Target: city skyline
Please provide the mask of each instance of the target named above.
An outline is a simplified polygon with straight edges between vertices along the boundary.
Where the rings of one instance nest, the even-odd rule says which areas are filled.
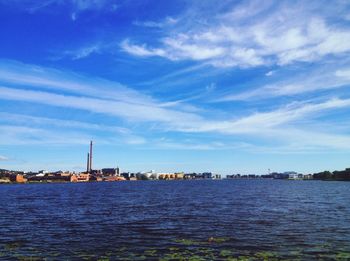
[[[241,173],[267,174],[268,170],[279,172],[294,170],[303,173],[349,168],[350,136],[349,120],[350,116],[350,4],[345,1],[334,1],[331,5],[326,1],[219,1],[144,1],[137,3],[131,1],[77,0],[13,1],[0,0],[1,33],[0,56],[0,168],[29,171],[41,169],[86,171],[86,153],[90,140],[94,141],[93,165],[97,168],[118,166],[123,170],[134,172],[152,170],[163,172],[211,172],[224,174]]]

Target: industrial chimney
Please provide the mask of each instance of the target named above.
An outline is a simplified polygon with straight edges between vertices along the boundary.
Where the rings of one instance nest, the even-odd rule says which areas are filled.
[[[90,173],[90,155],[91,154],[87,153],[87,173]]]
[[[93,143],[94,142],[90,141],[90,154],[89,167],[89,171],[91,174],[92,170],[92,149]]]

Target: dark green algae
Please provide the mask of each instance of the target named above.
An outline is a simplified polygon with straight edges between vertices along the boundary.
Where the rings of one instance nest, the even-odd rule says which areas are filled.
[[[148,248],[141,252],[134,252],[129,248],[125,246],[116,247],[115,249],[109,249],[102,254],[98,255],[93,252],[93,250],[72,252],[68,253],[63,251],[43,251],[39,248],[30,247],[28,244],[21,242],[9,242],[0,246],[0,260],[7,260],[35,261],[42,260],[96,260],[100,261],[119,260],[155,260],[168,261],[172,260],[189,261],[222,260],[231,261],[280,260],[307,260],[311,258],[317,260],[337,260],[341,261],[350,260],[350,252],[345,249],[341,251],[330,251],[331,246],[321,245],[318,252],[308,249],[299,249],[287,252],[279,253],[275,251],[255,251],[233,249],[228,247],[226,243],[230,241],[230,238],[220,237],[211,237],[206,240],[202,240],[185,238],[180,238],[169,243],[169,247],[165,248]]]

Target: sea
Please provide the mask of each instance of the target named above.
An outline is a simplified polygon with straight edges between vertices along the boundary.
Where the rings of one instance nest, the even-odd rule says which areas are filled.
[[[194,180],[172,181],[133,181],[76,183],[0,185],[0,260],[350,260],[350,183],[338,181],[300,181],[260,179],[245,180]]]

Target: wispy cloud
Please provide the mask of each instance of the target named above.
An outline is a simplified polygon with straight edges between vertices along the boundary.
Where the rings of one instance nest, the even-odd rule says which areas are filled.
[[[88,57],[93,54],[98,54],[101,52],[101,48],[102,49],[100,44],[93,44],[93,45],[85,47],[72,51],[64,51],[63,53],[63,57],[67,57],[65,56],[71,57],[72,60],[77,60],[82,59]]]
[[[232,136],[249,136],[262,139],[268,139],[273,137],[275,141],[290,144],[297,143],[307,146],[343,147],[348,139],[345,134],[335,132],[323,133],[313,128],[312,121],[331,111],[350,109],[350,99],[333,98],[321,101],[315,100],[300,102],[295,102],[272,109],[258,110],[254,113],[241,112],[239,116],[232,118],[215,117],[215,114],[199,110],[185,110],[187,101],[183,100],[170,104],[116,83],[99,79],[89,79],[76,74],[39,67],[26,65],[13,67],[13,62],[9,62],[9,66],[2,66],[0,72],[0,80],[3,84],[0,88],[1,95],[0,99],[4,100],[21,101],[74,110],[88,111],[93,113],[115,117],[127,123],[142,124],[143,129],[151,129],[158,132],[199,133],[213,133]],[[91,136],[87,131],[82,138],[79,132],[74,133],[73,129],[104,130],[118,133],[124,137],[125,142],[132,144],[142,144],[147,141],[138,135],[128,134],[128,129],[80,122],[29,116],[1,113],[2,120],[8,120],[2,126],[2,133],[7,133],[28,140],[28,134],[38,140],[52,141],[57,133],[53,133],[42,127],[46,124],[54,126],[69,126],[72,131],[69,136],[77,142],[85,143]],[[16,140],[14,136],[3,138],[3,142]],[[336,71],[343,77],[346,76],[346,69]],[[314,137],[311,142],[304,138],[308,135]],[[20,123],[31,122],[30,127]],[[15,122],[18,126],[12,126]],[[309,121],[309,125],[304,124]],[[202,146],[198,145],[198,150]],[[9,126],[8,122],[12,122]]]
[[[29,126],[23,126],[7,124],[0,124],[0,130],[3,134],[0,138],[0,144],[5,146],[24,145],[59,145],[57,146],[66,145],[85,145],[92,139],[102,145],[139,145],[146,144],[147,140],[141,136],[130,133],[111,133],[111,135],[103,135],[98,132],[90,132],[85,129],[49,128],[49,126],[35,126],[35,124],[26,124]]]
[[[14,61],[4,60],[0,60],[0,83],[9,84],[19,86],[29,86],[32,88],[46,89],[52,91],[64,91],[70,93],[78,94],[90,97],[97,97],[111,100],[126,101],[133,103],[149,103],[153,101],[150,97],[125,86],[117,82],[91,77],[87,77],[70,72],[64,71],[27,64]]]
[[[341,69],[340,69],[335,72],[335,76],[340,78],[344,80],[349,80],[350,82],[350,68],[343,68]]]
[[[275,71],[270,71],[265,74],[267,76],[271,76],[276,73],[275,72]]]
[[[10,122],[13,124],[17,124],[21,126],[31,125],[42,126],[52,126],[64,128],[77,129],[83,129],[105,131],[117,133],[126,134],[130,133],[130,130],[126,128],[118,126],[110,126],[112,125],[107,126],[105,125],[87,122],[78,121],[74,120],[64,120],[56,118],[52,118],[32,116],[27,115],[10,113],[0,112],[0,122]]]
[[[156,22],[157,21],[134,21],[133,24],[137,26],[158,28],[162,28],[168,26],[175,25],[178,21],[179,20],[172,17],[166,17],[164,20]]]
[[[62,95],[39,91],[31,91],[4,87],[0,87],[2,95],[1,99],[33,102],[52,106],[63,107],[86,110],[97,113],[102,113],[116,116],[131,120],[144,121],[144,122],[151,121],[157,121],[180,125],[185,120],[194,122],[198,121],[199,117],[192,114],[174,110],[163,109],[155,104],[139,104],[122,101],[113,101],[94,98],[72,96],[70,95]]]
[[[103,144],[110,144],[121,143],[135,145],[145,144],[148,141],[143,137],[124,127],[109,125],[98,124],[89,122],[85,122],[73,120],[65,120],[54,118],[31,116],[26,115],[0,112],[0,127],[6,127],[5,130],[9,132],[0,138],[0,143],[8,143],[10,139],[11,144],[32,144],[34,143],[67,144],[71,142],[75,144],[81,144],[85,143],[94,136]],[[61,138],[56,138],[57,134]],[[72,138],[77,140],[72,142]],[[107,133],[109,135],[100,135]],[[105,136],[104,138],[100,138],[100,136]],[[81,136],[77,139],[76,138],[80,135]],[[31,135],[25,135],[29,133]]]
[[[81,144],[79,145],[86,144],[91,139],[91,135],[80,133],[82,132],[66,131],[64,135],[62,131],[54,130],[49,130],[41,128],[28,127],[13,125],[0,125],[0,130],[2,134],[0,138],[0,144],[13,146],[14,145],[34,145],[32,144],[41,145],[64,145],[75,144],[73,145]],[[100,143],[104,143],[102,139]]]
[[[189,66],[191,67],[182,68],[176,71],[174,71],[170,73],[145,82],[141,82],[140,85],[158,85],[165,82],[171,82],[175,79],[179,79],[185,78],[182,76],[189,75],[190,75],[197,71],[206,69],[207,66],[202,64],[198,64],[200,65]],[[205,70],[205,73],[207,73],[207,70]],[[188,79],[185,80],[188,81]]]
[[[60,71],[52,69],[18,63],[11,61],[3,61],[0,65],[0,81],[4,85],[0,87],[2,95],[1,99],[33,102],[53,106],[70,108],[90,111],[96,113],[101,113],[110,115],[120,117],[128,121],[131,120],[145,122],[157,122],[166,123],[170,125],[181,125],[182,121],[196,122],[202,118],[197,115],[183,111],[174,104],[173,108],[163,108],[160,102],[153,98],[118,83],[96,78],[87,78],[73,73]],[[16,88],[8,88],[11,86],[16,86]],[[30,85],[30,90],[25,89]]]
[[[203,151],[216,150],[214,151],[223,150],[237,150],[237,149],[246,151],[249,150],[254,150],[252,149],[257,147],[253,145],[245,142],[230,142],[212,141],[204,143],[200,141],[183,141],[181,142],[172,140],[163,139],[156,141],[154,141],[154,145],[158,148],[162,149],[185,150],[198,150]]]
[[[350,100],[333,99],[322,103],[297,105],[291,105],[281,109],[264,113],[258,113],[238,119],[234,121],[221,121],[206,119],[194,114],[184,114],[172,112],[165,110],[159,115],[148,115],[156,112],[152,109],[144,107],[140,109],[135,109],[135,107],[127,107],[126,111],[119,111],[115,108],[121,107],[125,107],[125,104],[114,104],[97,100],[54,95],[46,93],[17,90],[1,88],[0,89],[3,94],[2,99],[22,100],[41,103],[49,105],[66,107],[87,110],[95,112],[109,114],[135,121],[148,121],[159,122],[166,129],[183,132],[213,132],[231,135],[251,135],[263,137],[273,137],[286,141],[291,139],[295,140],[297,136],[291,134],[291,128],[293,133],[298,133],[296,127],[287,127],[300,120],[304,120],[312,116],[316,116],[323,111],[345,108],[350,107]],[[44,135],[36,129],[24,129],[23,133],[37,133],[42,136]],[[319,138],[328,135],[328,140],[333,136],[330,134],[319,134]],[[317,142],[324,145],[324,137]],[[306,143],[302,140],[297,140],[302,144]],[[342,145],[340,141],[334,145]],[[327,146],[333,145],[327,142]],[[15,133],[12,129],[10,133]],[[317,137],[317,133],[312,137]],[[335,136],[337,141],[339,136]],[[310,132],[301,132],[310,134]],[[284,124],[285,128],[281,128]],[[83,139],[85,143],[87,139]]]
[[[38,91],[31,91],[4,87],[0,87],[2,95],[1,99],[15,100],[32,102],[55,106],[86,110],[97,113],[102,113],[124,118],[124,119],[143,122],[159,122],[177,130],[188,131],[216,131],[226,133],[238,133],[261,130],[262,127],[271,127],[290,122],[298,119],[302,119],[306,116],[322,111],[346,107],[350,106],[350,101],[347,99],[333,99],[320,103],[292,104],[281,109],[270,112],[253,114],[235,121],[219,121],[207,120],[197,114],[165,109],[154,105],[137,104],[118,101],[114,101],[92,98],[62,95]]]
[[[350,99],[339,99],[335,98],[319,103],[293,103],[275,110],[264,112],[259,112],[246,116],[241,117],[235,120],[217,121],[207,121],[200,125],[189,129],[188,131],[215,131],[230,134],[264,134],[273,133],[274,128],[283,126],[287,128],[291,126],[298,121],[308,119],[322,115],[322,112],[338,109],[350,107]]]
[[[62,50],[62,49],[51,50],[52,56],[47,59],[49,60],[58,61],[64,59],[69,59],[74,61],[89,58],[94,55],[101,55],[106,54],[115,55],[116,52],[119,47],[119,43],[117,43],[113,41],[105,42],[101,40],[95,40],[80,46]]]
[[[152,49],[147,47],[146,45],[138,45],[130,43],[131,42],[127,39],[123,40],[120,45],[123,50],[131,54],[138,56],[145,56],[143,57],[152,56],[166,56],[166,51],[162,49],[152,48]]]
[[[302,6],[298,3],[269,1],[262,5],[260,1],[249,1],[234,7],[227,12],[211,17],[201,17],[205,21],[200,24],[194,24],[191,29],[180,27],[168,31],[163,38],[159,39],[158,47],[153,47],[144,43],[140,45],[124,41],[121,45],[123,50],[137,56],[159,56],[174,60],[191,60],[205,62],[217,67],[252,67],[264,65],[284,65],[299,62],[310,62],[319,60],[329,55],[334,56],[350,52],[350,29],[346,24],[332,23],[330,17],[337,18],[341,9],[350,8],[337,0],[326,15],[323,11],[323,5],[312,2],[308,4],[304,1]]]
[[[214,100],[217,101],[244,101],[262,99],[267,99],[282,96],[290,96],[325,90],[330,90],[348,86],[350,85],[350,71],[347,65],[342,65],[332,63],[325,66],[307,70],[307,73],[303,71],[301,72],[296,72],[280,80],[277,78],[271,79],[271,83],[268,83],[262,86],[258,86],[252,89],[240,93],[226,94]]]
[[[91,10],[99,12],[103,11],[106,12],[112,12],[116,11],[119,7],[117,3],[117,1],[103,0],[71,0],[71,4],[72,8],[71,18],[73,21],[77,20],[79,14],[85,11]]]
[[[0,155],[0,161],[8,161],[9,159],[10,158]]]
[[[113,11],[117,9],[117,5],[116,1],[104,0],[71,0],[72,5],[77,9],[75,10],[81,11],[93,9],[94,10],[99,10],[107,8],[112,8]]]
[[[2,4],[14,6],[19,9],[26,11],[30,13],[43,12],[53,12],[55,9],[55,7],[64,6],[68,7],[70,10],[70,16],[73,21],[77,19],[79,14],[86,11],[107,12],[115,11],[119,8],[118,1],[111,0],[113,1],[105,0],[48,0],[38,1],[32,0],[22,1],[20,0],[6,1],[1,0],[0,3]]]

